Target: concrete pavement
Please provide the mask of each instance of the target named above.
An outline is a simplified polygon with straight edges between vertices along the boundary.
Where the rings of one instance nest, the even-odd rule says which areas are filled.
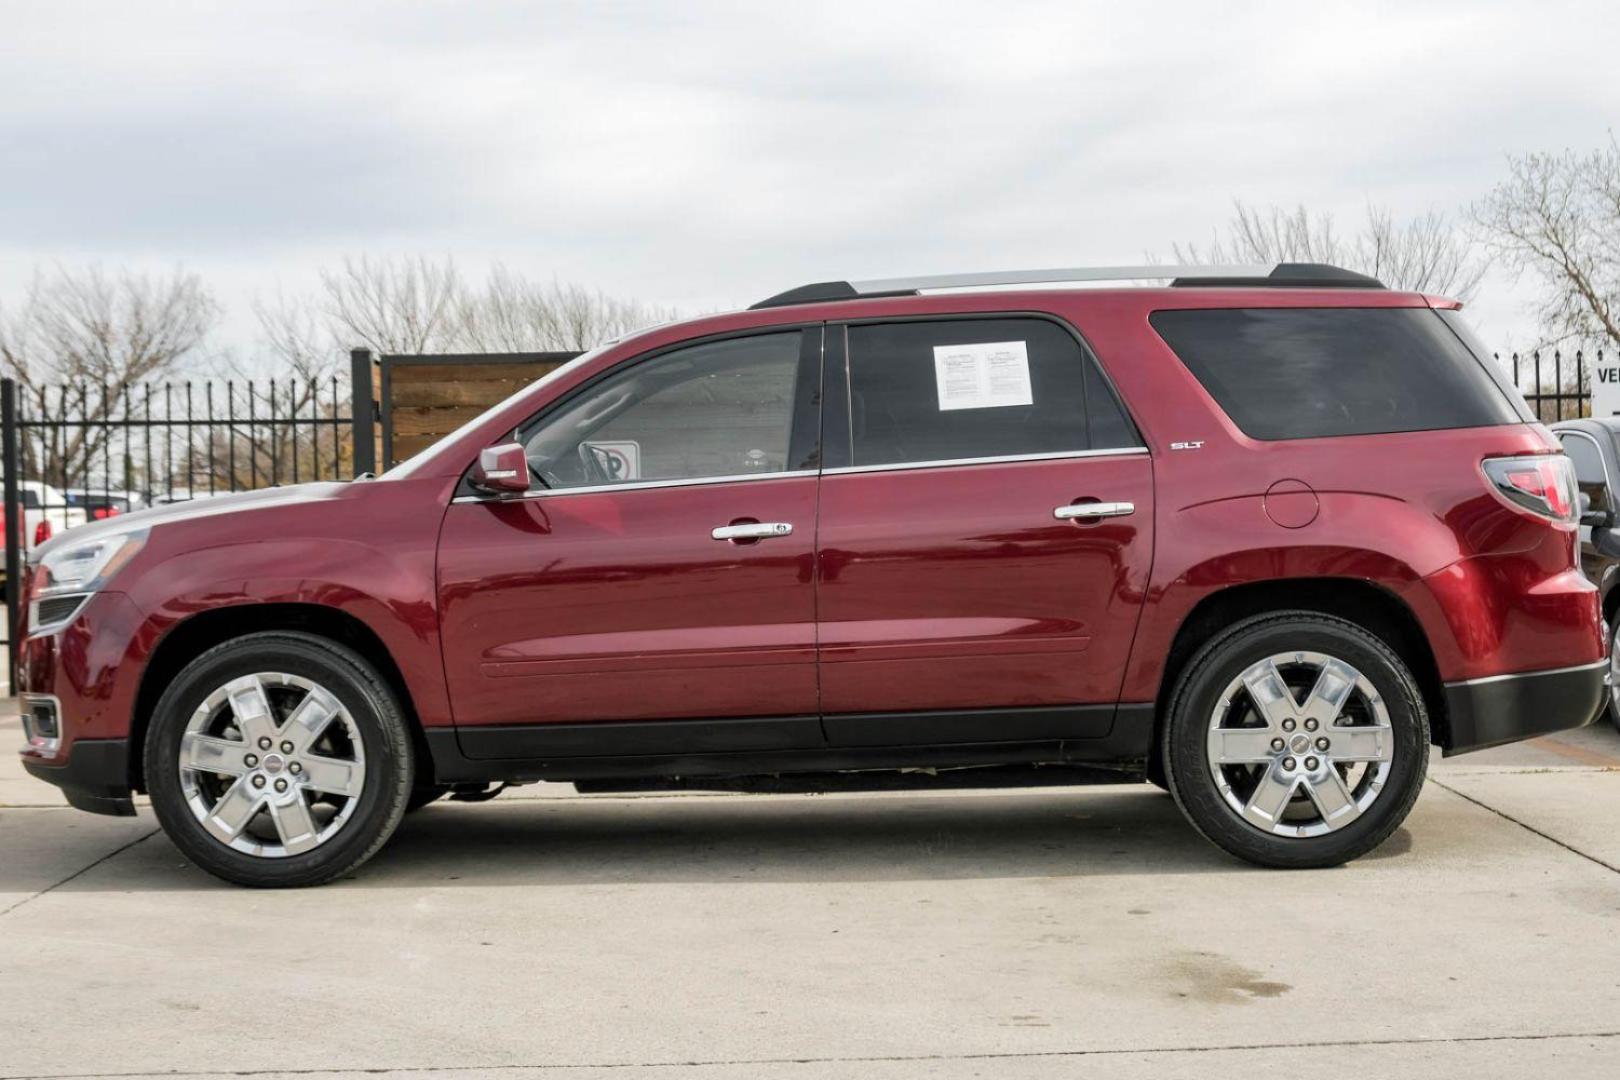
[[[323,889],[269,894],[223,886],[186,864],[145,811],[133,821],[91,817],[64,808],[0,755],[0,1009],[10,1020],[0,1042],[0,1078],[224,1073],[578,1078],[975,1077],[1297,1075],[1319,1068],[1398,1076],[1612,1076],[1620,1065],[1620,735],[1596,729],[1438,763],[1410,821],[1380,850],[1343,870],[1294,873],[1251,870],[1203,843],[1160,792],[1132,786],[994,793],[797,797],[562,797],[542,786],[480,805],[435,805],[409,818],[390,847],[352,879]],[[3,722],[0,745],[15,744],[15,722]]]

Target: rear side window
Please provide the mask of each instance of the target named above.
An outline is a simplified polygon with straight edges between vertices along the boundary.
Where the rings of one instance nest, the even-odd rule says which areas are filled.
[[[1275,440],[1488,426],[1520,422],[1520,416],[1490,373],[1438,316],[1428,308],[1335,308],[1327,309],[1223,309],[1160,311],[1150,317],[1154,328],[1244,434],[1256,439]]]
[[[852,458],[855,466],[1062,453],[1139,446],[1137,434],[1090,356],[1067,329],[1044,319],[994,318],[855,325],[848,328]]]

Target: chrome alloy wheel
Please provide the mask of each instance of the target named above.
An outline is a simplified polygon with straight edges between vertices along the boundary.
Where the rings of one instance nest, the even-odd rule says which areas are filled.
[[[235,678],[209,695],[192,714],[181,742],[178,766],[182,790],[192,813],[212,837],[240,852],[270,858],[294,856],[312,850],[336,836],[354,813],[365,783],[364,745],[355,721],[334,695],[310,679],[283,673],[262,673]]]
[[[1342,660],[1315,651],[1277,654],[1249,666],[1227,685],[1212,713],[1207,736],[1208,765],[1216,786],[1231,809],[1254,828],[1284,837],[1312,837],[1335,831],[1359,818],[1376,801],[1386,782],[1394,755],[1394,734],[1386,705],[1366,676]]]

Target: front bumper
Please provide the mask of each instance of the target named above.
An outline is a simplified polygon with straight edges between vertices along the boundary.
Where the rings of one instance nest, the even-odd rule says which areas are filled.
[[[115,816],[134,816],[135,812],[129,785],[129,744],[125,739],[79,739],[72,744],[65,760],[58,764],[46,764],[24,756],[23,766],[32,776],[58,786],[73,807],[90,812]]]
[[[1446,755],[1468,752],[1591,724],[1601,713],[1607,699],[1608,660],[1574,667],[1488,677],[1444,685],[1449,717],[1449,738],[1442,749]]]

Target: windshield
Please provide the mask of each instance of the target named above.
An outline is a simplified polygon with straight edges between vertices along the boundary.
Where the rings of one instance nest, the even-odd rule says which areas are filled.
[[[492,406],[443,437],[429,447],[385,471],[382,476],[389,479],[404,479],[425,473],[447,446],[469,431],[483,424],[518,398],[536,393],[553,382],[566,376],[597,357],[605,350],[619,342],[615,341],[599,346],[576,357],[534,382]]]

